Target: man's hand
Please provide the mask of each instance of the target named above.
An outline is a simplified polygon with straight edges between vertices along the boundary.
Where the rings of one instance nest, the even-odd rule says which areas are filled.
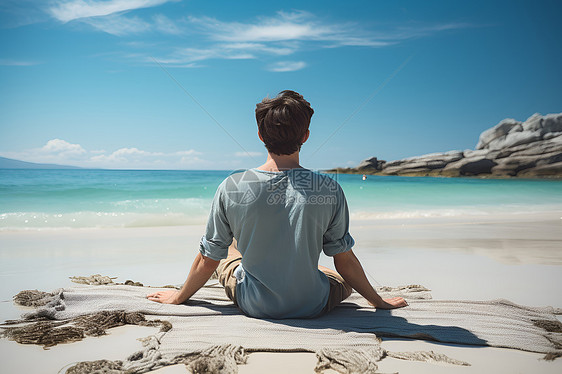
[[[381,301],[383,302],[378,305],[376,305],[370,302],[368,303],[378,309],[392,309],[401,308],[409,305],[408,304],[402,297],[393,297],[395,298],[384,299]]]
[[[147,296],[149,300],[166,304],[180,304],[186,301],[206,283],[212,274],[218,267],[219,261],[208,258],[199,253],[198,253],[193,263],[187,278],[182,287],[179,291],[173,290],[169,290],[156,292]]]
[[[180,304],[178,297],[179,292],[176,290],[167,290],[165,291],[161,291],[148,295],[147,294],[147,299],[157,302],[165,304]]]
[[[354,254],[352,249],[334,256],[334,263],[339,274],[341,274],[345,281],[368,301],[371,306],[380,309],[393,309],[407,306],[408,304],[403,298],[397,297],[386,299],[381,298],[369,282],[362,267],[360,262]]]

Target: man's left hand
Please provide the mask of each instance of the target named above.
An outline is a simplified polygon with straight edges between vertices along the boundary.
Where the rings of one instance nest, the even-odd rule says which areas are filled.
[[[176,290],[168,290],[164,291],[159,291],[155,293],[148,295],[147,294],[147,299],[157,302],[165,304],[180,304],[178,297],[179,292]]]

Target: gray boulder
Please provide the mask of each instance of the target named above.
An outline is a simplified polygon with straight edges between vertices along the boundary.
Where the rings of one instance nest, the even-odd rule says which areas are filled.
[[[427,155],[413,157],[385,163],[383,171],[389,175],[402,175],[406,174],[417,175],[431,174],[435,170],[444,168],[448,164],[459,160],[463,158],[463,151],[448,151],[450,152],[426,154]]]
[[[367,173],[384,175],[475,176],[510,177],[555,177],[562,178],[562,113],[543,116],[535,114],[522,123],[512,119],[506,119],[481,134],[475,150],[453,151],[438,153],[434,153],[387,162],[379,160],[375,157],[362,161],[357,168],[336,169],[333,171],[348,173]]]
[[[543,117],[539,114],[535,114],[522,123],[511,119],[504,120],[492,128],[485,131],[481,134],[476,149],[484,149],[497,150],[535,142],[542,140],[547,140],[562,134],[562,114],[551,114]],[[543,137],[548,134],[546,139]]]
[[[490,144],[495,140],[505,138],[513,129],[515,133],[516,132],[522,131],[521,123],[513,119],[504,119],[499,123],[495,126],[481,133],[478,143],[476,147],[477,150],[484,149],[488,149]]]
[[[386,163],[385,167],[396,166],[406,163],[410,164],[415,163],[428,166],[433,165],[439,166],[451,162],[456,161],[463,158],[463,152],[455,150],[441,153],[434,153],[418,156],[412,157]]]
[[[371,170],[378,171],[383,170],[383,165],[387,162],[383,160],[378,160],[377,157],[373,157],[362,161],[356,168],[360,170],[364,169],[367,171]]]

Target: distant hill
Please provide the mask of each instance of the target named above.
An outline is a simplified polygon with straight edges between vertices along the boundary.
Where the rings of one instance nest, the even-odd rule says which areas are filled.
[[[17,160],[8,158],[0,157],[0,169],[81,169],[80,167],[64,165],[50,164],[34,163]]]

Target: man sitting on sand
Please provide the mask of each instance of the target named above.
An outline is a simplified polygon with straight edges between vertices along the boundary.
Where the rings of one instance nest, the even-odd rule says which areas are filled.
[[[204,285],[215,271],[229,298],[247,315],[258,318],[314,318],[328,312],[349,296],[354,288],[376,308],[387,309],[398,308],[408,305],[403,298],[382,299],[370,284],[359,261],[352,251],[354,241],[349,232],[349,214],[346,199],[340,185],[329,177],[301,167],[299,163],[300,146],[309,138],[309,124],[314,111],[301,95],[292,91],[283,91],[275,99],[266,98],[256,106],[258,134],[268,151],[268,158],[264,164],[256,168],[232,174],[220,184],[214,198],[205,234],[200,241],[200,250],[181,290],[160,291],[147,296],[149,300],[163,303],[178,304],[185,302]],[[317,265],[321,251],[332,257],[337,272]]]

